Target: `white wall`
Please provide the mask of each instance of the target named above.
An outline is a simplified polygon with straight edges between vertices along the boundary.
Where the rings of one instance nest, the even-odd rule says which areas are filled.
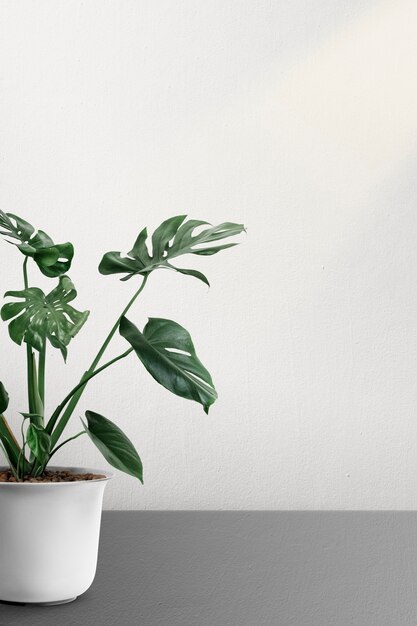
[[[71,275],[79,290],[78,306],[93,310],[87,327],[72,344],[67,368],[58,353],[51,354],[47,404],[50,411],[84,370],[135,285],[98,275],[96,268],[102,253],[110,249],[128,250],[140,228],[157,226],[164,218],[181,212],[213,222],[244,221],[249,231],[240,247],[213,258],[192,260],[212,279],[211,292],[194,280],[164,272],[156,273],[129,317],[141,326],[149,315],[173,318],[190,329],[200,356],[212,372],[219,391],[219,400],[207,418],[197,405],[172,396],[153,382],[134,357],[92,383],[68,432],[76,433],[81,412],[91,407],[117,421],[137,445],[145,466],[145,487],[120,473],[107,490],[107,508],[189,509],[224,508],[414,508],[417,504],[417,248],[416,242],[417,88],[416,3],[410,0],[231,1],[4,1],[0,5],[0,207],[27,218],[59,241],[70,239],[77,247]],[[11,391],[14,414],[25,409],[23,350],[9,342],[5,324],[0,328],[0,377]],[[5,244],[0,248],[1,290],[21,288],[19,254]],[[101,456],[88,441],[81,439],[62,452],[61,462],[102,466]],[[118,340],[110,352],[116,355],[122,344]]]

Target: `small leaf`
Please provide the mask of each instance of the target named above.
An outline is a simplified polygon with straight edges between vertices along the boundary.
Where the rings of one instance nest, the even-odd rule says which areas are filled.
[[[88,435],[110,465],[124,472],[137,478],[143,483],[143,469],[141,460],[132,443],[119,427],[111,421],[103,416],[92,411],[86,411],[87,425],[81,420]]]
[[[27,430],[26,437],[27,444],[40,464],[44,465],[49,459],[51,448],[51,437],[41,426],[37,426],[35,423],[31,422]]]
[[[142,333],[126,318],[122,316],[119,328],[120,334],[131,344],[142,363],[155,380],[167,389],[178,396],[198,402],[203,405],[204,410],[207,414],[210,407],[218,397],[210,374],[197,357],[193,343],[187,330],[175,322],[170,320],[158,318],[150,318]]]
[[[6,410],[8,406],[9,402],[9,396],[2,382],[0,380],[0,414],[4,413]]]
[[[76,297],[77,293],[73,284],[68,276],[60,276],[58,285],[47,296],[40,288],[30,288],[19,291],[9,291],[5,295],[23,299],[23,302],[6,303],[1,310],[1,318],[5,321],[12,319],[9,325],[9,336],[19,345],[24,341],[38,351],[43,349],[46,339],[56,348],[60,349],[65,360],[67,353],[67,347],[72,338],[76,335],[86,321],[90,311],[81,312],[72,307],[69,303]]]

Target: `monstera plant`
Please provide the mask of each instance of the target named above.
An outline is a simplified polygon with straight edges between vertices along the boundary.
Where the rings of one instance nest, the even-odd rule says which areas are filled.
[[[120,360],[134,354],[155,380],[172,393],[201,404],[206,413],[218,397],[210,374],[199,359],[189,332],[178,323],[167,319],[152,317],[141,331],[126,316],[155,270],[168,269],[197,279],[209,286],[209,280],[199,271],[175,266],[176,259],[185,255],[211,256],[236,244],[228,239],[244,231],[243,225],[227,222],[214,227],[203,221],[187,219],[183,214],[166,220],[155,230],[149,240],[146,228],[139,233],[130,252],[125,255],[115,250],[105,253],[99,265],[99,272],[104,275],[120,274],[122,281],[139,282],[87,370],[50,415],[45,413],[46,354],[49,348],[58,349],[66,361],[69,344],[87,322],[89,311],[78,311],[72,304],[78,293],[68,275],[74,255],[72,243],[55,243],[43,230],[38,230],[18,216],[0,211],[0,233],[8,243],[15,245],[22,259],[23,288],[5,292],[7,301],[1,309],[1,319],[8,323],[9,336],[17,345],[25,344],[27,368],[27,408],[21,412],[22,420],[19,436],[14,435],[5,416],[9,401],[5,385],[0,381],[0,444],[16,482],[43,476],[51,459],[60,448],[77,437],[87,434],[110,465],[143,481],[142,462],[132,443],[113,421],[91,410],[86,411],[81,432],[61,442],[61,437],[89,381]],[[103,364],[103,356],[117,331],[126,341],[126,351]],[[30,264],[52,281],[52,289],[47,293],[33,285],[28,272]]]

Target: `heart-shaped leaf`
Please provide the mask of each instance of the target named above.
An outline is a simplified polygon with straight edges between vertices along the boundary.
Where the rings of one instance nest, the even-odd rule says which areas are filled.
[[[142,333],[126,318],[122,316],[119,329],[121,334],[132,346],[145,367],[155,380],[173,393],[181,397],[201,403],[206,413],[218,397],[210,374],[197,357],[191,337],[187,330],[175,322],[170,320],[158,318],[150,318]]]
[[[51,450],[51,439],[49,434],[45,431],[43,427],[37,425],[33,422],[31,422],[27,430],[26,437],[26,441],[28,446],[39,463],[43,465],[48,461]]]
[[[43,274],[49,277],[57,277],[70,270],[72,259],[74,255],[74,249],[71,243],[55,244],[51,238],[43,231],[40,230],[36,232],[33,226],[21,218],[11,213],[5,213],[0,210],[0,234],[5,236],[9,242],[17,246],[25,256],[32,257]]]
[[[204,255],[212,255],[224,249],[237,245],[237,243],[229,243],[212,246],[213,242],[240,234],[244,229],[243,224],[225,223],[216,226],[207,228],[194,235],[196,228],[208,225],[208,223],[200,220],[186,220],[186,215],[179,215],[164,221],[155,231],[152,236],[152,255],[148,248],[147,241],[148,237],[146,228],[140,232],[132,249],[127,256],[122,256],[120,252],[112,251],[105,254],[99,266],[99,271],[104,275],[121,273],[126,275],[120,280],[127,280],[137,274],[145,276],[155,269],[160,268],[171,269],[196,278],[209,285],[207,278],[202,273],[192,269],[182,269],[172,265],[170,261],[175,258],[185,254]]]
[[[56,348],[60,349],[65,360],[67,355],[67,347],[71,339],[76,335],[87,319],[89,311],[80,312],[68,304],[78,295],[74,286],[68,276],[60,276],[58,285],[47,296],[40,288],[30,288],[19,291],[9,291],[5,295],[23,299],[23,301],[4,304],[1,310],[1,316],[4,321],[12,320],[9,325],[9,334],[13,341],[20,345],[24,341],[38,351],[42,351],[46,338]]]
[[[82,420],[83,425],[88,435],[110,465],[124,472],[137,478],[143,483],[143,470],[142,463],[137,452],[132,443],[119,427],[114,424],[113,422],[101,415],[92,411],[86,411],[87,424]]]
[[[2,382],[0,380],[0,414],[4,413],[6,410],[8,406],[9,402],[9,396]]]

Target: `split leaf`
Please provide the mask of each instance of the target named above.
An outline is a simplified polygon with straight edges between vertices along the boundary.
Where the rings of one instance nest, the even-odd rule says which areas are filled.
[[[171,259],[187,254],[201,255],[206,256],[215,254],[221,250],[235,246],[238,243],[229,243],[212,246],[213,242],[225,239],[240,234],[244,229],[243,225],[228,222],[207,228],[196,234],[195,229],[209,224],[205,221],[197,220],[186,220],[186,215],[179,215],[166,220],[155,230],[151,238],[152,246],[152,253],[147,242],[148,237],[146,228],[140,232],[131,251],[126,256],[122,256],[121,252],[113,251],[107,252],[103,257],[99,267],[101,273],[107,275],[120,273],[126,275],[120,280],[127,280],[136,275],[146,276],[155,269],[162,268],[172,269],[186,275],[192,276],[209,285],[208,279],[201,272],[191,269],[184,269],[171,265]]]
[[[20,345],[24,341],[38,351],[42,351],[47,338],[52,346],[61,350],[62,355],[66,360],[68,344],[86,322],[89,311],[80,312],[68,304],[76,297],[77,293],[73,284],[68,276],[60,276],[58,285],[47,296],[40,288],[30,288],[19,291],[9,291],[4,295],[22,299],[22,301],[5,304],[1,310],[1,316],[4,321],[12,320],[9,325],[9,334],[13,341]]]

